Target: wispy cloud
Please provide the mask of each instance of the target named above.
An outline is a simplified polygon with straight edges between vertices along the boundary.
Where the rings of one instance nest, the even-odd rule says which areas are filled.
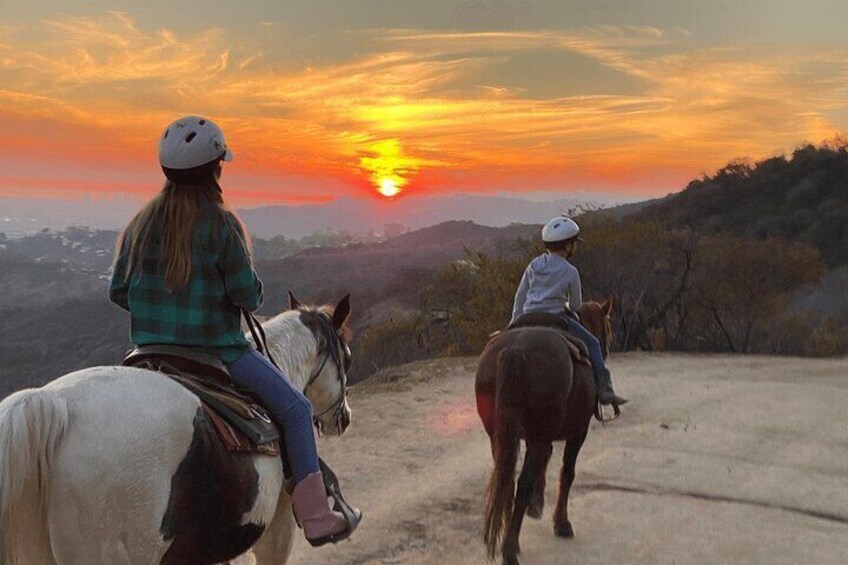
[[[827,138],[847,122],[848,46],[697,47],[687,30],[624,26],[600,26],[567,31],[461,32],[434,30],[371,30],[355,36],[357,57],[275,68],[272,45],[231,36],[222,28],[181,35],[167,29],[141,29],[127,13],[110,13],[94,18],[70,17],[45,20],[37,30],[0,27],[0,124],[49,123],[66,132],[87,132],[76,146],[67,146],[66,135],[39,137],[40,151],[71,159],[96,147],[111,155],[120,150],[128,160],[153,153],[153,141],[166,122],[181,113],[204,113],[222,122],[236,149],[239,168],[272,176],[335,179],[326,186],[361,186],[379,172],[411,181],[409,190],[442,190],[466,184],[489,188],[618,185],[623,188],[661,183],[660,190],[739,155],[763,156],[803,141]],[[496,84],[479,81],[479,74],[519,55],[553,51],[581,55],[602,70],[625,77],[637,86],[626,94],[599,85],[580,96],[531,97],[524,85],[506,76]],[[34,135],[21,128],[11,150],[32,154]],[[271,198],[297,197],[298,184],[282,181]],[[379,160],[381,148],[394,148],[395,166]]]

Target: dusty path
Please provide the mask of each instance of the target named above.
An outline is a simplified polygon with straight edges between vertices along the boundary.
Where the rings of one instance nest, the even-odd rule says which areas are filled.
[[[630,354],[616,356],[610,363],[621,393],[632,399],[620,421],[603,429],[595,423],[581,454],[569,513],[577,538],[564,541],[553,536],[551,517],[562,450],[558,443],[548,474],[547,507],[542,521],[526,520],[522,535],[522,564],[610,563],[679,564],[695,563],[848,564],[848,360],[804,360],[783,358]],[[367,516],[354,539],[339,546],[314,550],[298,539],[291,561],[298,564],[483,564],[485,557],[481,540],[482,492],[492,466],[487,437],[479,425],[473,399],[474,359],[453,359],[416,363],[385,372],[380,381],[361,385],[352,392],[354,423],[344,439],[322,441],[322,454],[340,472],[348,499],[362,507]]]

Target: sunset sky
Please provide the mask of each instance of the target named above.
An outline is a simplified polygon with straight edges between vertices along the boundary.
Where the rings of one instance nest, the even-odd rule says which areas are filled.
[[[225,167],[224,189],[238,204],[323,202],[342,196],[377,196],[377,191],[414,195],[546,191],[653,197],[681,189],[687,181],[739,157],[761,158],[790,151],[802,142],[820,142],[848,130],[848,2],[770,0],[418,1],[392,0],[144,1],[10,1],[0,4],[0,196],[100,197],[119,192],[147,196],[160,189],[162,176],[156,160],[156,141],[167,123],[184,114],[201,114],[223,126],[236,159]]]

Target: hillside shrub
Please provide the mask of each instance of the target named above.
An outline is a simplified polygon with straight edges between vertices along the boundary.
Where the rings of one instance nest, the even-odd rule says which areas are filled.
[[[808,243],[788,243],[775,238],[756,240],[725,234],[700,236],[687,229],[670,230],[655,221],[615,221],[594,216],[581,221],[586,239],[574,261],[582,273],[585,299],[602,300],[610,295],[615,299],[614,324],[616,350],[667,350],[814,355],[830,355],[848,350],[845,330],[824,315],[792,309],[793,297],[812,288],[825,273],[819,252]],[[374,327],[368,332],[367,356],[374,354],[383,363],[449,355],[478,355],[492,332],[503,328],[510,319],[515,290],[529,259],[542,251],[540,243],[524,240],[519,251],[513,246],[508,256],[469,251],[465,260],[456,261],[438,272],[422,291],[420,314],[405,321]]]

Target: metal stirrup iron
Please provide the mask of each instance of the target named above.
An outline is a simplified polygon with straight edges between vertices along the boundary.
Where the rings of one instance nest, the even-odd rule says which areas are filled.
[[[339,512],[344,516],[352,530],[356,528],[361,519],[361,513],[358,515],[346,501],[341,492],[339,482],[335,473],[324,460],[319,457],[319,466],[322,473],[326,492],[333,500],[333,510]]]
[[[614,413],[611,418],[604,418],[603,406],[600,402],[600,400],[596,399],[595,410],[595,418],[603,424],[610,423],[618,419],[621,414],[620,408],[618,404],[612,404],[612,406]]]

